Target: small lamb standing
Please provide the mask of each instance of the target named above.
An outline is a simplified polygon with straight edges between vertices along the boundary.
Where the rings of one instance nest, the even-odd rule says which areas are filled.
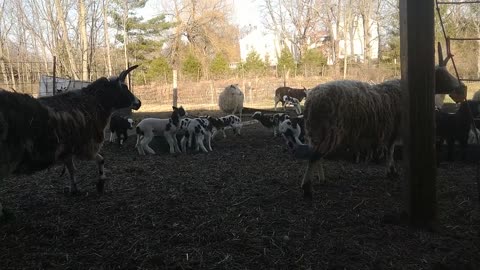
[[[252,118],[260,122],[264,127],[273,129],[273,133],[274,137],[276,137],[278,132],[279,124],[285,120],[290,118],[288,114],[282,113],[276,113],[272,115],[266,115],[259,111],[256,111],[252,116]]]
[[[128,138],[128,130],[134,129],[133,128],[133,120],[130,118],[126,118],[119,115],[112,115],[111,119],[110,120],[110,138],[109,140],[112,144],[114,141],[114,136],[115,134],[117,140],[118,140],[119,145],[123,145],[123,144]]]
[[[96,160],[100,177],[97,183],[97,191],[103,192],[106,176],[104,170],[104,159],[99,153],[104,141],[104,130],[113,111],[119,109],[128,107],[137,110],[141,107],[141,101],[131,93],[125,83],[126,76],[139,65],[135,65],[120,73],[118,77],[106,78],[100,78],[83,88],[48,97],[44,97],[36,99],[28,95],[0,90],[0,181],[11,175],[29,174],[46,169],[57,163],[64,163],[70,175],[70,192],[74,193],[78,192],[73,159]]]
[[[226,138],[225,127],[231,127],[235,135],[241,135],[241,133],[242,123],[240,118],[234,115],[226,115],[228,116],[221,117],[217,119],[218,118],[210,118],[213,126],[216,129],[213,135],[213,138],[220,130],[223,134],[224,138]]]
[[[151,154],[155,154],[155,151],[148,145],[153,139],[156,134],[164,136],[168,143],[170,148],[170,153],[172,154],[181,152],[179,148],[177,139],[176,134],[180,128],[181,119],[187,115],[186,111],[184,110],[182,106],[178,108],[172,105],[173,111],[171,117],[167,119],[151,118],[145,118],[138,124],[136,128],[137,140],[136,147],[138,151],[139,155],[145,155],[145,151]]]
[[[290,105],[294,106],[295,110],[297,114],[297,115],[301,115],[302,111],[301,109],[300,102],[297,98],[291,97],[287,95],[284,95],[282,99],[283,101],[284,106],[283,106],[285,111],[286,110],[286,106],[289,105]]]
[[[396,142],[399,138],[402,115],[402,108],[401,104],[402,92],[399,79],[375,84],[371,84],[359,81],[344,80],[334,81],[318,85],[310,91],[305,103],[305,130],[308,147],[299,147],[296,152],[297,157],[306,157],[309,161],[302,183],[305,198],[312,198],[312,180],[314,168],[321,164],[322,159],[330,153],[342,147],[354,147],[363,145],[368,148],[387,152],[387,175],[396,175],[396,170],[393,157]],[[439,45],[439,65],[435,67],[435,93],[448,93],[456,102],[466,98],[466,86],[446,70],[446,64],[449,58],[443,59]],[[323,167],[318,168],[323,172]]]
[[[298,99],[299,103],[302,102],[303,99],[307,97],[307,92],[308,90],[304,87],[303,89],[299,89],[288,87],[280,87],[276,89],[274,99],[275,102],[274,107],[276,111],[278,102],[282,102],[282,106],[284,107],[285,105],[283,99],[284,95]]]
[[[233,84],[226,87],[223,92],[219,96],[219,106],[220,110],[227,114],[231,114],[235,115],[238,110],[240,118],[242,117],[243,106],[244,102],[244,93],[240,89],[237,84]]]
[[[196,147],[196,152],[201,148],[203,152],[207,153],[209,151],[207,150],[213,151],[211,144],[213,129],[213,125],[212,123],[213,117],[208,116],[206,117],[201,117],[192,119],[187,123],[185,135],[181,138],[181,144],[182,152],[187,153],[187,141],[188,143],[188,147],[191,147],[191,143],[193,139],[195,139]],[[207,149],[204,144],[205,139],[207,143],[208,150]]]

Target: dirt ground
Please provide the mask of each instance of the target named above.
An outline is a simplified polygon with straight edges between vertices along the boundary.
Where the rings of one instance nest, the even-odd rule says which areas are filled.
[[[153,146],[158,155],[139,157],[134,148],[135,140],[132,136],[123,147],[107,143],[102,150],[113,190],[103,195],[98,195],[95,187],[97,172],[94,162],[77,162],[82,195],[73,196],[62,192],[68,177],[60,175],[61,165],[35,175],[9,178],[0,185],[0,200],[10,213],[9,219],[0,223],[0,269],[263,269],[480,269],[480,217],[475,176],[476,164],[465,162],[442,163],[438,171],[439,226],[435,232],[418,231],[397,222],[393,217],[403,209],[403,179],[387,180],[383,164],[358,164],[348,161],[327,161],[325,166],[328,183],[314,185],[314,199],[310,202],[304,200],[299,186],[305,164],[292,158],[281,138],[273,138],[271,132],[257,124],[244,127],[240,138],[227,131],[227,138],[217,137],[213,144],[214,152],[168,155],[165,142],[160,138],[155,139]]]

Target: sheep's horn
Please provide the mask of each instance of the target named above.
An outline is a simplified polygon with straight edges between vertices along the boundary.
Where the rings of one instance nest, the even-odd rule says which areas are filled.
[[[135,65],[130,67],[126,70],[122,71],[118,77],[118,80],[121,82],[125,82],[125,79],[128,74],[133,70],[139,66],[140,65]]]
[[[445,67],[451,57],[451,56],[448,49],[448,43],[447,46],[447,56],[444,60],[443,55],[442,47],[440,42],[439,41],[437,46],[438,48],[438,54],[439,66],[441,67]]]

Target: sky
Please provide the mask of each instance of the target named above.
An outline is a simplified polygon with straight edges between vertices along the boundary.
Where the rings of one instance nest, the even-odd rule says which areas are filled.
[[[260,18],[261,18],[258,6],[261,1],[249,0],[231,0],[234,4],[235,22],[240,26],[251,24],[261,26]],[[146,6],[138,11],[138,14],[142,16],[146,19],[150,18],[162,12],[160,0],[148,0]]]

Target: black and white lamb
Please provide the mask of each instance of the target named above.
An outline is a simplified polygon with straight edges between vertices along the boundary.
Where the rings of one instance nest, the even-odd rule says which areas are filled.
[[[386,152],[387,166],[387,175],[396,175],[396,170],[393,158],[395,143],[399,138],[400,123],[402,116],[402,91],[400,85],[400,80],[392,80],[377,84],[371,84],[359,81],[345,80],[340,80],[321,84],[311,89],[306,99],[304,112],[306,141],[309,147],[299,147],[296,151],[297,157],[303,157],[309,159],[308,165],[302,181],[302,187],[307,198],[312,196],[312,179],[314,170],[321,162],[324,157],[338,149],[359,147],[363,149],[368,148]],[[439,49],[439,66],[435,66],[435,93],[448,93],[456,99],[464,99],[466,95],[466,86],[450,74],[446,68],[448,57],[444,60]],[[322,172],[323,167],[319,167]]]
[[[137,140],[136,145],[137,150],[140,155],[146,155],[145,151],[151,154],[155,154],[155,151],[148,145],[153,139],[155,135],[163,135],[167,141],[169,145],[171,154],[177,153],[181,152],[179,147],[178,142],[176,135],[180,128],[181,119],[187,115],[186,112],[182,106],[178,108],[172,105],[173,111],[171,117],[167,119],[151,118],[146,118],[141,121],[136,127]]]
[[[286,110],[286,106],[288,105],[292,105],[294,108],[297,115],[301,115],[302,111],[301,109],[300,102],[297,98],[291,97],[287,95],[284,95],[282,99],[283,101],[284,106],[284,110]]]
[[[273,129],[273,133],[274,137],[276,137],[278,133],[279,124],[286,119],[288,119],[289,115],[285,113],[276,113],[272,115],[266,115],[259,111],[256,111],[252,116],[252,118],[260,122],[264,127]]]
[[[213,136],[214,138],[218,131],[223,133],[223,137],[226,138],[225,128],[227,127],[231,127],[233,131],[233,133],[237,135],[241,135],[242,122],[241,121],[240,117],[236,116],[232,114],[233,115],[229,115],[217,118],[211,118],[211,120],[212,124],[215,129]]]
[[[141,101],[131,93],[125,83],[125,77],[138,66],[135,65],[120,73],[118,77],[108,78],[101,78],[93,82],[86,87],[78,90],[72,90],[61,94],[36,99],[28,95],[0,90],[0,181],[10,175],[29,174],[48,168],[57,163],[64,163],[70,175],[70,191],[73,193],[78,192],[73,159],[95,160],[98,165],[100,177],[97,186],[98,192],[103,192],[104,182],[106,178],[104,167],[104,159],[99,153],[104,141],[104,130],[113,111],[117,109],[130,107],[134,109],[140,109]]]
[[[114,115],[111,116],[110,123],[110,137],[109,141],[113,143],[115,140],[114,136],[115,137],[119,145],[123,145],[123,144],[128,138],[128,130],[134,129],[133,128],[133,119],[114,114]]]
[[[284,86],[286,87],[280,87],[276,89],[274,99],[275,102],[274,107],[276,111],[277,105],[280,101],[285,110],[285,103],[283,99],[285,95],[290,97],[295,98],[300,102],[307,96],[307,89],[304,87],[303,89],[299,89],[288,87]]]
[[[461,150],[461,156],[462,160],[466,160],[466,149],[468,144],[470,132],[472,128],[473,121],[472,117],[478,117],[480,114],[480,101],[469,100],[461,103],[459,109],[454,113],[448,113],[437,109],[435,112],[437,143],[437,149],[438,151],[446,140],[447,144],[447,161],[454,161],[454,149],[455,141],[459,143]]]
[[[214,129],[213,123],[216,119],[210,116],[200,117],[189,120],[185,127],[185,133],[181,140],[181,144],[182,152],[187,153],[187,142],[190,148],[192,144],[192,140],[194,140],[196,147],[196,151],[199,151],[199,149],[206,153],[213,150],[211,146],[211,142],[213,135]],[[204,142],[206,139],[208,149],[205,147]]]

